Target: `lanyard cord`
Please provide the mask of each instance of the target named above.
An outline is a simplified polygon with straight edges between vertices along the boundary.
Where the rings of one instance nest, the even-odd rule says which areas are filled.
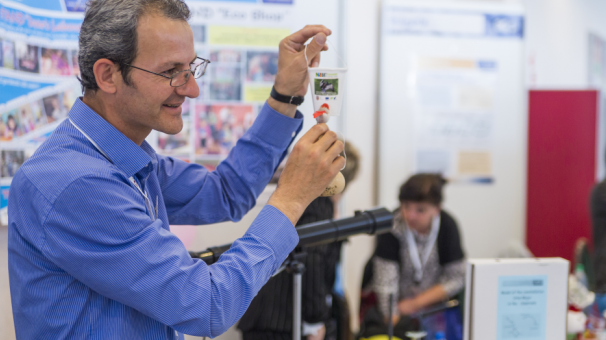
[[[440,220],[440,215],[433,217],[431,229],[428,241],[424,250],[423,257],[421,260],[419,253],[413,233],[408,225],[406,231],[406,236],[410,258],[415,270],[415,280],[418,284],[422,279],[424,266],[425,266],[433,248],[435,244],[439,230]]]
[[[155,220],[153,216],[153,210],[150,203],[147,193],[142,190],[140,186],[136,181],[132,175],[129,180],[135,187],[144,198],[146,206],[149,211],[150,216],[152,216],[152,220]],[[78,126],[69,118],[68,118],[70,122],[79,132],[83,134],[88,141],[92,143],[95,148],[104,156],[109,163],[114,164],[104,151],[96,144],[93,139],[89,136]]]

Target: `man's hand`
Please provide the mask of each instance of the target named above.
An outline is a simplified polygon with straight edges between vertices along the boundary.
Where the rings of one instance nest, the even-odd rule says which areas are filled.
[[[344,147],[343,143],[337,140],[337,134],[329,130],[326,124],[317,124],[312,127],[294,146],[279,180],[277,188],[268,203],[278,209],[288,217],[294,225],[310,203],[322,193],[326,187],[344,165],[345,159],[339,156]]]
[[[309,82],[308,71],[308,66],[317,67],[320,61],[320,52],[328,49],[326,42],[327,36],[331,34],[331,31],[322,25],[308,25],[299,31],[285,38],[280,42],[279,49],[278,69],[274,86],[277,92],[283,95],[290,96],[305,96]],[[270,97],[268,101],[269,105],[277,111],[288,116],[294,117],[296,110],[296,106],[275,101]],[[308,44],[307,51],[307,64],[305,54],[305,42],[313,37],[313,40]]]

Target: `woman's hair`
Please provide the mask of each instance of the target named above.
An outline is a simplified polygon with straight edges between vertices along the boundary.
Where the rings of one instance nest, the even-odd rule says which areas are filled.
[[[446,181],[440,174],[433,174],[421,173],[412,176],[400,187],[399,196],[399,201],[425,202],[436,205],[440,205],[442,203],[443,199],[442,189]]]
[[[359,152],[356,147],[352,145],[348,140],[345,143],[344,149],[346,156],[346,161],[345,168],[340,172],[343,174],[345,181],[345,186],[346,186],[357,177],[359,170],[360,157]]]

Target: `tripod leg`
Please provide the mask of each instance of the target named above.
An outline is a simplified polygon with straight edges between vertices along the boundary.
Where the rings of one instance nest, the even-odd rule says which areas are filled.
[[[388,329],[388,340],[392,340],[393,336],[393,327],[394,329],[393,320],[393,315],[394,295],[392,292],[389,296],[389,310]]]
[[[301,340],[301,320],[302,298],[302,273],[295,273],[293,276],[293,336],[292,340]]]

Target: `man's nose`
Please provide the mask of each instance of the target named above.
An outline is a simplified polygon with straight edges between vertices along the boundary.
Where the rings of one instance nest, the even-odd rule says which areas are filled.
[[[198,84],[194,78],[193,74],[190,74],[190,75],[188,79],[185,84],[176,88],[176,93],[182,96],[185,96],[191,98],[196,98],[200,95],[200,90]]]

